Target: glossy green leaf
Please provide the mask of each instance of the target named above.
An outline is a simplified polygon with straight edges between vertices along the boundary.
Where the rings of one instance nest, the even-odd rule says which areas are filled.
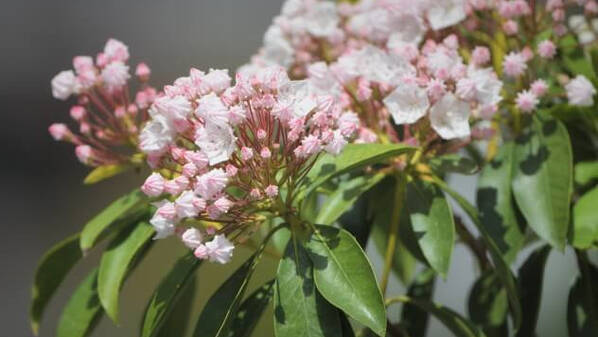
[[[508,302],[506,292],[502,286],[500,280],[495,273],[491,271],[487,271],[481,275],[479,279],[475,282],[469,295],[468,304],[468,310],[470,319],[483,330],[488,337],[500,337],[509,335],[507,322]]]
[[[343,214],[351,208],[360,196],[382,180],[385,176],[385,174],[380,173],[372,176],[359,176],[350,180],[341,182],[337,188],[321,206],[321,210],[316,218],[315,223],[327,225],[331,225]]]
[[[196,295],[198,286],[197,283],[198,275],[194,274],[181,291],[180,299],[179,299],[170,313],[162,325],[156,337],[185,336],[190,324],[191,320],[193,306],[196,301]]]
[[[544,269],[551,249],[548,245],[539,248],[533,252],[519,269],[519,280],[523,317],[522,324],[516,336],[519,337],[534,337],[539,314],[543,284]]]
[[[589,183],[594,180],[598,179],[598,161],[594,161],[590,162],[581,162],[575,165],[575,182],[580,185],[585,185]]]
[[[176,307],[187,285],[195,280],[194,276],[196,271],[201,264],[201,260],[197,259],[192,253],[188,253],[181,257],[170,271],[164,278],[152,296],[145,310],[141,332],[141,337],[153,337],[158,335],[162,330],[162,325],[171,315],[172,310]]]
[[[485,244],[492,259],[496,273],[505,288],[509,302],[510,311],[513,319],[514,330],[517,331],[521,324],[522,315],[517,284],[514,276],[509,266],[504,259],[501,252],[496,243],[482,224],[476,208],[458,193],[449,187],[446,183],[439,179],[435,179],[434,182],[457,202],[470,218],[480,233],[482,239]]]
[[[434,172],[438,174],[457,173],[467,175],[472,175],[478,172],[480,169],[476,162],[471,159],[458,154],[449,154],[432,158],[428,163]]]
[[[569,234],[571,243],[575,247],[581,249],[587,249],[591,247],[593,243],[598,240],[598,213],[596,208],[598,207],[598,186],[582,196],[573,207],[573,225]]]
[[[260,260],[262,256],[265,244],[262,244],[258,250],[231,276],[226,280],[210,298],[202,311],[196,324],[193,336],[198,337],[210,336],[219,337],[228,336],[232,323],[237,315],[239,308],[250,279],[257,264]]]
[[[501,146],[495,158],[485,166],[480,175],[478,182],[477,197],[476,199],[480,214],[480,219],[482,224],[487,230],[489,234],[495,241],[508,264],[513,262],[517,254],[523,245],[525,239],[524,231],[519,225],[516,217],[512,194],[511,182],[513,178],[514,142],[507,142]]]
[[[56,244],[45,253],[40,262],[35,273],[32,291],[32,299],[30,307],[30,313],[31,327],[35,335],[37,336],[41,319],[44,311],[48,303],[56,290],[71,269],[82,256],[81,252],[78,246],[79,238],[79,234],[77,233]]]
[[[515,152],[516,163],[512,185],[515,198],[518,205],[529,226],[542,238],[558,249],[562,250],[566,243],[568,229],[573,176],[573,161],[570,140],[566,129],[562,123],[541,113],[533,117],[533,122],[529,129],[516,141]]]
[[[306,195],[331,178],[356,169],[370,165],[382,162],[389,158],[414,150],[414,148],[401,144],[350,144],[337,156],[325,154],[320,157],[306,176],[303,183],[306,189],[302,191],[300,198]]]
[[[327,226],[317,226],[306,246],[314,266],[314,279],[317,288],[326,300],[342,310],[352,318],[371,329],[380,336],[384,336],[386,329],[386,314],[383,299],[371,265],[365,254],[354,237],[345,230]]]
[[[118,227],[117,222],[122,225],[131,224],[138,220],[140,216],[139,212],[142,211],[147,201],[141,191],[135,190],[121,197],[115,201],[93,218],[85,225],[81,233],[80,246],[83,251],[91,249],[99,240],[102,236],[111,226]]]
[[[414,233],[423,254],[431,267],[445,277],[449,268],[455,239],[455,227],[453,215],[450,207],[442,191],[437,186],[425,181],[419,180],[410,182],[407,186],[407,193],[404,206],[408,223],[403,225],[410,226]]]
[[[291,240],[286,249],[285,254],[278,267],[274,296],[274,328],[276,337],[291,337],[295,336],[316,337],[342,337],[339,316],[336,308],[329,304],[318,292],[314,284],[313,267],[305,249],[297,240]]]
[[[127,274],[136,262],[136,258],[142,253],[154,234],[154,229],[148,223],[140,222],[130,230],[126,230],[121,233],[112,241],[103,254],[100,263],[98,279],[98,292],[101,303],[109,317],[115,322],[118,322],[119,296],[120,290]]]
[[[374,187],[368,195],[369,201],[368,217],[371,217],[373,222],[370,236],[381,256],[385,255],[387,247],[389,226],[393,208],[395,207],[394,202],[394,193],[396,181],[394,178],[387,178],[381,183]],[[393,260],[392,272],[406,285],[410,283],[415,272],[416,260],[404,243],[408,235],[402,235],[399,233],[399,239],[396,244],[396,248]],[[418,254],[425,260],[419,249]],[[417,240],[414,237],[413,241]]]
[[[56,337],[85,337],[92,331],[102,314],[102,309],[97,292],[97,277],[98,273],[96,267],[77,288],[73,293],[62,312],[57,328]]]
[[[241,305],[233,322],[228,337],[250,337],[255,327],[267,306],[270,304],[274,291],[274,280],[271,280],[256,290],[250,295],[244,301]]]
[[[105,165],[97,167],[88,174],[84,180],[84,184],[94,184],[101,181],[112,177],[128,170],[132,168],[132,166],[128,164],[111,164],[109,165]]]
[[[435,317],[453,333],[456,337],[485,337],[484,333],[472,323],[451,309],[438,304],[426,300],[413,298],[405,296],[398,296],[400,297],[393,298],[389,301],[386,302],[390,304],[397,302],[408,304],[418,307],[420,309],[429,313]]]
[[[570,337],[593,337],[598,329],[598,269],[589,263],[584,256],[577,257],[579,258],[581,275],[577,278],[570,291],[568,300],[567,313],[567,324]]]
[[[428,326],[429,316],[428,312],[410,303],[405,303],[402,310],[400,323],[405,329],[410,337],[422,337],[426,336],[426,331]],[[433,296],[435,281],[435,273],[431,268],[427,268],[420,272],[408,289],[408,296],[411,298],[415,298],[426,301],[431,301]]]

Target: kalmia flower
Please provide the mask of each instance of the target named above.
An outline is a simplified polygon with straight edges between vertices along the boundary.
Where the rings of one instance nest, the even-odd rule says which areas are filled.
[[[232,241],[238,241],[253,231],[260,220],[259,212],[273,212],[285,217],[294,211],[290,207],[298,185],[319,154],[323,152],[338,154],[359,127],[359,121],[351,112],[344,110],[336,98],[322,93],[309,81],[291,81],[283,68],[275,66],[265,68],[250,76],[238,74],[234,86],[225,70],[210,70],[207,74],[193,68],[189,76],[177,79],[173,85],[164,88],[165,95],[155,101],[149,112],[151,118],[141,133],[141,146],[155,170],[141,188],[149,196],[162,198],[156,205],[157,209],[150,222],[156,230],[156,238],[162,238],[178,233],[185,244],[194,250],[196,257],[222,263],[228,262],[233,251]],[[180,234],[179,228],[190,225],[195,226]]]
[[[67,141],[76,145],[76,154],[80,161],[89,166],[98,166],[110,164],[139,163],[141,159],[136,156],[139,130],[148,118],[148,109],[158,95],[157,91],[147,83],[151,71],[145,63],[139,63],[136,74],[140,84],[136,93],[130,93],[128,85],[131,75],[127,63],[129,59],[128,47],[121,42],[110,38],[102,52],[97,55],[96,60],[89,56],[76,56],[73,60],[74,70],[61,71],[51,81],[53,97],[63,100],[75,95],[78,103],[70,108],[70,116],[79,126],[79,133],[72,132],[65,124],[60,123],[52,124],[49,128],[49,132],[55,140]]]

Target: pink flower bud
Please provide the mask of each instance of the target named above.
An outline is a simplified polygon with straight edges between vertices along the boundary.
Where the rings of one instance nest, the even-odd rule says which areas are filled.
[[[279,192],[279,190],[277,186],[273,185],[270,185],[266,187],[265,192],[268,197],[273,198],[277,196]]]
[[[509,21],[504,22],[502,26],[503,29],[505,33],[506,34],[510,36],[514,35],[518,33],[518,23],[512,20],[507,20]]]
[[[518,94],[516,100],[516,104],[519,109],[524,112],[528,113],[534,111],[539,103],[539,101],[537,97],[530,91],[523,91],[519,93]]]
[[[170,220],[175,220],[177,214],[175,206],[175,204],[170,202],[166,202],[161,206],[157,209],[156,213],[165,219]]]
[[[271,152],[269,148],[265,147],[263,148],[262,148],[260,152],[260,156],[265,159],[267,159],[271,157]]]
[[[84,164],[90,164],[90,163],[93,158],[93,150],[91,146],[87,145],[80,145],[75,148],[75,153],[80,162]]]
[[[158,173],[152,173],[145,181],[141,188],[142,192],[148,196],[152,197],[156,197],[160,195],[164,192],[165,179]]]
[[[482,66],[486,64],[490,61],[490,52],[488,48],[480,46],[476,46],[472,53],[472,61],[475,65],[480,66]]]
[[[237,167],[231,164],[227,164],[226,169],[226,173],[228,177],[233,177],[237,175],[238,171]]]
[[[140,80],[145,82],[146,81],[149,79],[151,72],[150,68],[144,63],[142,62],[137,65],[135,73],[136,75]]]
[[[538,46],[538,54],[543,58],[547,59],[551,59],[555,56],[556,52],[556,47],[554,43],[552,41],[548,40],[543,40],[545,41],[540,42]]]
[[[532,83],[530,88],[533,94],[534,93],[537,97],[541,97],[545,95],[548,89],[548,85],[547,84],[544,80],[538,79]]]
[[[190,178],[194,177],[198,172],[198,170],[196,166],[192,163],[188,163],[184,165],[182,169],[182,174],[187,177]]]
[[[71,138],[72,134],[66,125],[61,123],[54,123],[48,129],[50,134],[53,138],[54,140],[58,141],[63,140],[67,140]]]
[[[83,106],[75,105],[76,106],[72,106],[70,110],[70,115],[74,120],[79,121],[83,120],[86,116],[86,111],[84,107]]]
[[[251,159],[253,156],[253,151],[252,149],[247,147],[243,147],[241,150],[241,156],[242,160],[246,161]]]
[[[265,130],[261,129],[260,128],[257,132],[257,138],[260,140],[264,140],[267,136],[267,134]]]
[[[192,227],[187,229],[182,233],[181,238],[182,241],[185,245],[186,246],[191,249],[197,249],[201,244],[202,246],[203,237],[202,233],[197,229]]]
[[[250,196],[254,199],[260,199],[261,197],[261,193],[259,189],[255,188],[253,188],[250,192]]]

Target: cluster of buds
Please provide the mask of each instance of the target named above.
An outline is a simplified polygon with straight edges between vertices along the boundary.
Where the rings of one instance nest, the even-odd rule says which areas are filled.
[[[244,240],[260,222],[260,213],[269,212],[288,218],[293,212],[292,206],[299,184],[322,151],[338,155],[359,127],[357,115],[343,109],[333,96],[319,93],[309,81],[290,81],[284,68],[268,67],[252,75],[237,75],[236,84],[231,87],[231,79],[226,70],[211,70],[207,73],[192,68],[189,76],[177,79],[173,85],[164,88],[165,95],[155,101],[149,112],[151,117],[140,135],[140,148],[147,154],[149,164],[155,171],[141,187],[145,194],[161,199],[156,204],[157,210],[150,222],[156,230],[158,239],[178,234],[185,244],[193,249],[197,258],[226,263],[232,254],[232,242]]]
[[[139,81],[137,92],[131,97],[128,83],[131,77],[128,64],[129,56],[128,47],[118,40],[110,39],[106,44],[103,52],[98,53],[95,60],[90,56],[75,56],[73,62],[74,70],[65,70],[56,75],[51,81],[53,97],[64,101],[74,95],[78,102],[70,108],[70,116],[78,125],[78,133],[72,132],[66,124],[56,123],[49,126],[49,132],[55,140],[66,141],[76,145],[75,152],[80,161],[89,166],[98,166],[112,164],[120,164],[139,161],[137,153],[139,130],[149,117],[148,109],[159,94],[153,87],[149,86],[150,69],[144,62],[136,66],[136,76]]]

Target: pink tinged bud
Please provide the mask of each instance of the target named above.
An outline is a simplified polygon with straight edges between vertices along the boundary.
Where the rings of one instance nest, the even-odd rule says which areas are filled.
[[[279,190],[277,186],[273,185],[270,185],[266,187],[265,192],[268,197],[273,198],[277,196],[279,192]]]
[[[158,173],[152,173],[145,181],[141,188],[142,192],[148,196],[152,197],[156,197],[160,195],[164,192],[165,179]]]
[[[141,62],[137,65],[135,73],[138,78],[142,81],[146,81],[150,78],[151,71],[149,67],[146,63]]]
[[[85,134],[89,134],[91,131],[91,127],[89,123],[85,122],[81,122],[79,129],[80,133]],[[103,134],[104,136],[104,132],[100,131],[98,131],[98,138],[104,139]]]
[[[221,264],[225,264],[230,262],[233,254],[234,246],[224,235],[216,235],[212,241],[206,243],[205,245],[207,249],[210,262],[216,262]]]
[[[194,250],[194,255],[198,258],[204,260],[209,258],[208,249],[205,245],[201,244]]]
[[[200,151],[185,151],[184,154],[184,159],[189,162],[193,163],[198,169],[202,169],[206,167],[208,164],[208,158],[206,154]]]
[[[427,88],[427,93],[430,97],[432,101],[436,101],[440,99],[444,94],[446,89],[444,84],[443,81],[437,79],[433,79],[428,83]]]
[[[224,170],[220,169],[214,169],[199,177],[196,184],[195,188],[195,192],[205,199],[210,201],[216,195],[222,191],[226,186],[228,182],[228,178]]]
[[[165,203],[160,207],[156,211],[158,215],[168,220],[172,221],[176,219],[177,213],[175,206],[175,204],[170,202],[166,202],[168,203]]]
[[[543,40],[545,41],[540,42],[538,46],[538,54],[543,58],[547,59],[551,59],[555,56],[556,52],[556,47],[554,43],[552,41],[548,40]]]
[[[129,72],[129,67],[120,61],[116,61],[108,64],[104,68],[101,73],[102,80],[107,90],[112,91],[121,89],[127,82],[130,77]]]
[[[260,156],[265,159],[266,159],[270,158],[272,154],[269,148],[265,147],[263,148],[262,148],[260,152]]]
[[[174,179],[175,183],[176,183],[180,186],[181,190],[184,190],[188,188],[190,184],[190,182],[189,178],[183,175],[180,176]]]
[[[526,65],[525,57],[520,53],[514,52],[510,52],[505,58],[503,62],[503,69],[506,75],[513,77],[517,77],[523,74],[527,68],[527,63]]]
[[[260,128],[257,132],[257,138],[260,140],[264,140],[267,136],[267,134],[265,130],[261,129]]]
[[[185,157],[186,151],[185,149],[178,147],[174,147],[174,146],[170,148],[170,153],[172,157],[175,161],[179,161],[183,159]]]
[[[77,74],[80,74],[91,70],[95,70],[93,59],[92,57],[88,56],[75,56],[73,59],[73,66]]]
[[[357,95],[358,100],[363,102],[364,101],[369,100],[372,94],[372,90],[370,86],[370,82],[363,78],[360,78],[358,82],[358,86]]]
[[[246,161],[251,159],[253,156],[253,150],[250,148],[246,147],[242,147],[241,152],[241,156],[242,160]]]
[[[477,66],[482,66],[486,64],[490,61],[490,53],[489,49],[485,47],[478,46],[473,50],[472,55],[472,62]]]
[[[75,148],[75,153],[80,162],[84,164],[89,164],[93,158],[93,149],[88,145],[80,145]]]
[[[548,90],[548,86],[547,84],[544,80],[538,79],[532,83],[530,88],[533,94],[534,93],[537,97],[541,97],[545,95]]]
[[[109,63],[109,59],[107,55],[103,53],[98,53],[96,57],[96,65],[101,68],[102,68],[107,64]]]
[[[120,119],[125,117],[126,115],[126,109],[122,106],[118,106],[114,111],[115,118],[116,117]]]
[[[317,137],[313,135],[309,135],[303,139],[301,143],[301,147],[303,148],[303,156],[309,156],[318,153],[321,149],[321,142],[318,137]]]
[[[136,105],[134,104],[129,104],[129,106],[127,108],[127,113],[132,116],[136,116],[138,112],[138,109]]]
[[[526,63],[527,62],[534,58],[534,54],[532,50],[529,46],[525,46],[522,50],[521,53]]]
[[[565,12],[564,10],[559,8],[559,9],[554,10],[552,13],[553,20],[556,22],[561,22],[565,20]]]
[[[79,121],[83,120],[86,116],[86,111],[84,107],[83,106],[75,105],[76,106],[72,106],[70,110],[70,115],[74,120]]]
[[[64,100],[68,99],[72,94],[76,93],[76,88],[77,84],[76,82],[76,78],[72,70],[67,70],[59,73],[53,78],[51,82],[52,92],[53,97],[57,99]]]
[[[507,20],[509,21],[504,22],[502,26],[503,29],[505,33],[506,34],[510,36],[514,35],[518,33],[518,23],[512,20]]]
[[[184,244],[189,248],[194,250],[197,249],[201,244],[202,246],[203,236],[202,234],[199,230],[195,228],[187,228],[181,235],[181,239]]]
[[[220,70],[212,69],[203,77],[203,81],[209,86],[211,90],[217,93],[221,93],[226,89],[230,87],[231,79],[228,74],[228,70]]]
[[[175,206],[178,217],[183,218],[192,218],[197,216],[203,209],[196,206],[196,199],[200,199],[191,191],[184,191],[175,201]],[[204,204],[205,207],[205,201]]]
[[[253,188],[250,192],[250,194],[251,198],[256,199],[260,199],[262,195],[261,194],[260,190],[256,188]]]
[[[48,129],[51,136],[52,136],[54,140],[58,141],[63,140],[67,140],[71,138],[72,134],[66,125],[61,123],[54,123]]]
[[[184,189],[174,180],[168,180],[170,181],[166,181],[164,187],[164,191],[169,194],[174,196],[180,194]]]
[[[187,177],[190,178],[194,177],[198,172],[198,170],[196,166],[192,163],[188,163],[184,165],[182,169],[182,174]]]
[[[519,93],[518,94],[516,100],[516,104],[519,109],[524,112],[528,113],[534,111],[539,103],[538,99],[532,92],[528,91],[523,91]]]
[[[443,40],[443,44],[448,48],[453,50],[457,50],[459,46],[458,38],[457,37],[455,34],[451,34]]]
[[[229,114],[229,120],[232,125],[236,125],[244,121],[246,117],[246,113],[244,109],[240,106],[233,106],[228,110]]]
[[[226,167],[226,173],[228,177],[233,177],[237,175],[238,171],[237,167],[231,164],[228,164]]]
[[[568,30],[568,29],[564,24],[560,24],[553,27],[553,30],[556,36],[560,37],[566,34]]]
[[[114,61],[125,62],[129,59],[129,53],[128,48],[125,44],[118,40],[111,38],[107,42],[104,48],[104,55],[110,62]]]

